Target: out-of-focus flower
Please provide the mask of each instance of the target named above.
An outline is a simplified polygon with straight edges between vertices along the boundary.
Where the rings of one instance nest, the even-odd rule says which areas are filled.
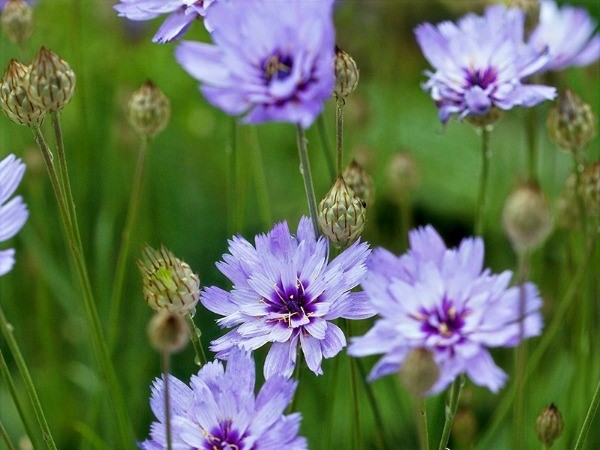
[[[334,357],[346,344],[345,335],[331,320],[339,318],[360,319],[372,316],[374,312],[363,292],[350,292],[366,275],[365,261],[371,251],[365,243],[357,242],[328,263],[328,241],[323,237],[316,239],[310,218],[302,217],[296,235],[291,234],[286,222],[279,223],[266,235],[262,234],[255,237],[255,246],[238,235],[229,241],[229,251],[217,265],[218,269],[234,283],[230,293],[217,287],[208,287],[201,293],[201,302],[208,309],[224,317],[217,321],[223,327],[236,327],[231,331],[213,342],[211,348],[221,358],[225,358],[236,345],[246,350],[254,350],[268,343],[273,343],[265,361],[264,372],[266,379],[279,374],[290,377],[295,366],[298,346],[302,348],[308,367],[316,374],[322,374],[321,359]]]
[[[12,237],[22,228],[28,217],[28,212],[25,204],[20,196],[16,196],[9,200],[18,186],[23,176],[25,170],[25,166],[21,161],[12,154],[0,161],[0,242],[6,241]],[[5,274],[11,270],[14,264],[14,249],[0,250],[0,276]]]
[[[596,23],[590,16],[585,9],[566,5],[559,8],[553,0],[542,0],[538,25],[532,33],[529,40],[529,44],[540,48],[549,47],[549,60],[537,72],[541,72],[562,70],[571,66],[586,66],[600,59],[600,34],[594,32],[596,28]]]
[[[331,96],[335,84],[334,65],[334,29],[332,17],[332,0],[309,1],[297,0],[255,0],[242,2],[220,1],[208,8],[206,18],[215,27],[211,35],[215,45],[190,41],[181,43],[176,50],[177,59],[187,72],[202,83],[201,90],[210,103],[231,115],[244,115],[243,122],[256,123],[271,121],[291,122],[307,128],[322,111],[324,101]]]
[[[523,338],[539,335],[542,325],[540,312],[541,303],[536,286],[527,282],[522,288],[525,300],[524,317],[519,317],[520,287],[508,287],[512,273],[508,270],[496,276],[483,269],[484,247],[481,238],[464,239],[458,248],[447,249],[439,234],[430,226],[410,232],[410,251],[400,258],[382,248],[376,249],[368,261],[368,275],[361,285],[369,299],[381,317],[366,335],[353,339],[349,348],[349,355],[358,356],[385,354],[368,375],[370,380],[398,372],[409,354],[416,348],[423,348],[432,352],[441,374],[428,394],[440,392],[460,374],[465,372],[475,384],[485,386],[496,393],[504,383],[507,375],[495,365],[487,347],[514,346],[520,342],[520,318],[523,322]]]
[[[487,7],[484,16],[468,14],[455,24],[447,21],[434,26],[427,23],[418,26],[414,32],[425,57],[435,70],[426,72],[429,78],[422,88],[429,91],[439,110],[439,118],[444,123],[454,114],[458,114],[460,119],[470,116],[482,116],[495,107],[506,111],[516,106],[530,107],[556,96],[555,87],[522,84],[522,80],[540,69],[548,60],[547,49],[524,44],[524,13],[517,9],[507,9],[501,5]]]
[[[10,0],[0,0],[0,11],[3,10],[6,5]],[[30,5],[35,5],[37,2],[37,0],[24,0],[25,2],[26,3]]]
[[[598,121],[597,117],[590,105],[586,103],[574,92],[569,89],[566,89],[560,93],[557,101],[550,110],[547,120],[547,124],[549,136],[553,142],[561,148],[576,153],[582,152],[595,135]]]
[[[216,0],[120,0],[120,3],[113,7],[119,14],[117,15],[136,21],[144,21],[153,19],[164,14],[169,14],[153,38],[153,42],[164,43],[180,38],[187,30],[193,21],[206,15],[206,9]]]
[[[8,38],[13,42],[19,45],[23,45],[27,42],[34,30],[33,9],[23,0],[9,0],[5,7],[3,4],[0,8],[3,8],[1,18],[2,29]]]
[[[254,361],[248,353],[238,350],[232,351],[226,370],[219,361],[208,363],[201,368],[197,376],[192,376],[189,387],[177,378],[169,375],[169,390],[171,406],[172,448],[182,450],[207,449],[268,449],[283,448],[293,450],[303,450],[307,448],[306,438],[298,436],[301,418],[299,412],[284,416],[284,411],[292,398],[298,383],[281,376],[274,376],[265,382],[258,394],[254,396],[255,374]],[[149,439],[139,445],[144,450],[167,449],[164,400],[165,384],[163,379],[156,379],[152,385],[151,408],[158,421],[152,422]]]
[[[128,103],[128,120],[138,133],[150,137],[154,137],[166,127],[169,121],[171,111],[169,99],[164,94],[154,83],[149,80],[142,85],[140,89],[134,92],[131,96]]]

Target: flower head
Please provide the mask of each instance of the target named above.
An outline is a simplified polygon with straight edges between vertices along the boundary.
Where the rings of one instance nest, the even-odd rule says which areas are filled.
[[[218,449],[255,450],[281,448],[293,450],[307,449],[306,439],[298,436],[301,417],[299,413],[284,415],[284,410],[292,399],[297,383],[280,376],[273,377],[266,381],[255,398],[254,392],[255,376],[254,361],[248,353],[237,349],[232,352],[226,368],[218,361],[208,363],[201,368],[197,376],[192,377],[189,387],[178,379],[169,375],[169,390],[171,401],[172,444],[174,449],[187,450],[211,450]],[[161,379],[156,379],[153,384],[150,405],[158,421],[151,424],[150,439],[140,443],[143,450],[167,449],[164,401],[165,382]]]
[[[460,119],[469,116],[480,116],[486,114],[494,107],[505,110],[518,106],[530,107],[556,96],[555,88],[544,86],[523,84],[522,80],[540,69],[547,61],[546,49],[525,45],[523,41],[524,25],[524,13],[517,9],[507,9],[501,5],[487,7],[484,17],[468,14],[457,23],[443,22],[435,26],[425,23],[415,29],[416,37],[425,57],[435,70],[426,72],[430,79],[423,86],[431,95],[439,109],[439,119],[445,123],[452,114],[458,114]]]
[[[232,348],[238,346],[246,350],[253,350],[272,342],[264,367],[266,379],[279,374],[290,377],[296,362],[297,346],[302,348],[308,367],[316,374],[322,374],[321,359],[334,357],[346,344],[345,335],[331,320],[338,318],[358,319],[372,316],[375,312],[368,304],[363,293],[350,292],[366,274],[365,262],[370,251],[365,243],[357,242],[328,263],[328,242],[323,236],[316,240],[310,220],[304,216],[300,221],[296,236],[290,233],[286,222],[279,223],[266,235],[256,235],[254,246],[238,235],[229,242],[229,252],[216,267],[235,284],[230,292],[214,287],[206,288],[201,295],[201,301],[206,308],[225,317],[217,321],[223,327],[236,327],[231,331],[212,343],[211,349],[220,357],[226,357]]]
[[[332,18],[332,0],[309,1],[295,0],[258,0],[238,2],[222,0],[216,3],[207,11],[207,18],[215,28],[211,34],[215,45],[196,42],[183,42],[176,50],[177,60],[192,76],[202,82],[201,90],[210,103],[231,115],[244,115],[244,121],[251,123],[270,121],[299,123],[306,129],[323,109],[323,102],[331,96],[335,82],[334,69],[334,30]]]
[[[153,19],[164,14],[169,14],[153,38],[153,42],[164,43],[180,38],[187,30],[194,20],[205,16],[206,10],[215,0],[120,0],[120,3],[114,6],[119,16],[127,18],[134,21],[144,21]]]
[[[367,296],[381,317],[366,335],[353,339],[348,352],[354,356],[385,353],[368,376],[372,380],[398,371],[410,353],[417,348],[423,348],[433,352],[434,358],[440,369],[440,376],[429,394],[441,391],[459,374],[465,372],[475,384],[486,386],[495,393],[503,384],[507,375],[495,365],[487,347],[516,346],[521,339],[520,330],[520,287],[508,287],[512,274],[508,271],[495,275],[482,267],[484,254],[483,241],[479,238],[463,240],[458,248],[448,249],[436,231],[430,226],[410,232],[411,249],[406,255],[398,257],[381,248],[375,250],[368,262],[368,276],[361,284]],[[523,322],[523,338],[539,335],[542,326],[540,312],[541,302],[536,287],[529,282],[522,287],[525,302]]]
[[[600,59],[600,34],[594,32],[596,24],[585,9],[565,5],[559,8],[553,0],[542,0],[538,25],[532,33],[529,39],[529,44],[539,48],[549,47],[549,59],[538,72],[562,70],[571,66],[586,66]]]
[[[28,212],[24,203],[20,196],[16,196],[9,200],[21,181],[25,170],[25,166],[21,160],[10,154],[0,162],[0,242],[10,239],[22,228],[28,217]],[[5,274],[11,270],[14,263],[14,249],[0,250],[0,276]]]

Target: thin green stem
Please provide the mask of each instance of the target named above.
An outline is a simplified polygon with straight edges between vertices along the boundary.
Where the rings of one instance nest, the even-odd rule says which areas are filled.
[[[445,450],[449,440],[457,409],[460,396],[460,393],[465,381],[464,374],[462,374],[456,378],[452,384],[450,392],[450,399],[445,409],[445,421],[439,446],[439,450]]]
[[[254,172],[255,183],[256,181],[258,209],[265,229],[267,229],[271,227],[273,221],[269,195],[269,190],[262,155],[262,151],[258,136],[258,131],[256,127],[251,127],[251,147],[253,152]]]
[[[573,155],[573,162],[574,166],[573,170],[575,175],[575,193],[580,223],[583,234],[587,239],[587,233],[588,233],[586,209],[585,203],[582,194],[583,191],[582,186],[582,174],[584,166],[583,163],[582,152],[577,149],[572,149],[571,152]]]
[[[7,447],[7,450],[16,450],[15,446],[13,445],[7,432],[2,422],[0,420],[0,435],[2,438]]]
[[[327,165],[331,180],[331,182],[334,182],[336,178],[336,169],[333,155],[327,132],[324,115],[322,113],[317,120],[317,125],[319,134],[321,141],[321,145]]]
[[[306,139],[303,127],[299,124],[297,124],[297,142],[301,167],[301,173],[303,177],[307,201],[312,222],[315,234],[318,238],[320,234],[317,218],[317,208],[312,177],[311,172],[307,146],[307,139]]]
[[[43,409],[33,382],[28,369],[17,342],[13,335],[12,327],[8,322],[4,314],[2,307],[0,305],[0,329],[6,341],[23,380],[42,434],[42,437],[48,449],[55,450],[57,449],[56,445],[44,414]]]
[[[337,166],[337,176],[340,177],[342,176],[343,164],[343,109],[345,102],[343,98],[339,98],[336,102],[336,144]]]
[[[304,373],[303,366],[303,358],[297,358],[296,365],[294,369],[294,377],[297,381],[298,388],[301,384],[301,382],[303,371]],[[288,408],[288,413],[295,412],[297,411],[299,395],[299,389],[297,388],[291,403]]]
[[[162,357],[162,368],[164,383],[164,402],[165,424],[167,446],[167,450],[172,450],[172,434],[171,417],[170,394],[170,383],[169,379],[170,365],[170,354],[167,352],[163,352]]]
[[[350,369],[350,374],[352,390],[353,410],[353,431],[354,449],[359,450],[362,446],[360,412],[358,386],[356,368],[356,359],[352,357],[349,357]],[[350,320],[344,319],[346,329],[348,338],[352,337],[352,325]]]
[[[525,283],[529,276],[530,256],[529,252],[519,252],[518,257],[517,282],[519,287],[519,334],[520,344],[515,349],[515,383],[517,387],[517,395],[514,407],[514,445],[516,450],[524,450],[525,436],[525,421],[524,417],[525,405],[525,384],[524,375],[525,371],[527,354],[526,343],[524,339],[525,330],[524,325],[526,309],[526,300]]]
[[[372,385],[367,380],[367,374],[363,364],[363,359],[357,359],[357,366],[361,380],[363,384],[373,415],[376,427],[375,439],[377,447],[381,449],[385,448],[383,436],[389,436],[386,430],[384,421],[377,402]]]
[[[147,151],[149,140],[148,136],[143,135],[135,169],[131,195],[129,201],[126,219],[122,235],[122,239],[117,259],[112,291],[109,305],[108,332],[108,347],[111,354],[117,338],[119,328],[119,317],[121,306],[122,295],[130,248],[131,236],[136,223],[139,206],[141,189]]]
[[[416,406],[417,423],[418,429],[420,448],[422,450],[429,450],[429,441],[428,428],[426,408],[425,403],[423,399],[418,399]]]
[[[237,124],[235,118],[230,118],[230,132],[225,149],[226,157],[226,188],[227,206],[226,210],[228,234],[232,235],[236,233],[236,223],[237,213],[236,190],[237,183],[236,170],[237,136]]]
[[[581,450],[583,447],[586,438],[597,410],[600,403],[600,381],[597,386],[592,399],[588,410],[581,430],[578,436],[574,450]]]
[[[475,218],[475,234],[478,236],[482,236],[484,231],[486,197],[489,175],[489,168],[491,156],[491,152],[489,146],[489,133],[491,132],[484,127],[481,132],[482,140],[482,167],[480,176]]]
[[[201,340],[201,331],[196,325],[191,315],[187,315],[186,318],[190,333],[190,339],[196,354],[195,359],[195,363],[199,366],[204,366],[207,362],[207,358],[202,345]]]
[[[528,153],[528,164],[529,180],[533,181],[537,180],[537,131],[537,108],[529,108],[527,118],[526,127],[527,131]]]

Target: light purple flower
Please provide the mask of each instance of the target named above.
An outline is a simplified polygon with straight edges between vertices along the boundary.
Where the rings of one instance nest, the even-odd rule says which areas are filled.
[[[341,329],[329,321],[337,318],[358,319],[370,317],[375,313],[362,292],[348,292],[358,285],[366,274],[365,262],[370,252],[366,244],[357,242],[328,263],[328,241],[323,237],[316,239],[310,220],[304,216],[300,221],[296,235],[291,235],[286,222],[279,223],[266,235],[256,235],[254,246],[239,235],[229,241],[229,252],[216,267],[234,283],[230,293],[217,287],[208,287],[202,292],[200,300],[207,309],[224,316],[217,322],[223,327],[236,328],[213,342],[211,348],[221,358],[226,358],[231,349],[238,346],[246,350],[253,350],[273,342],[266,359],[264,373],[266,378],[278,375],[291,376],[296,363],[297,347],[301,347],[308,366],[316,374],[322,374],[321,363],[323,358],[333,358],[347,343]]]
[[[169,14],[153,38],[153,42],[164,43],[180,38],[187,30],[193,21],[201,17],[205,17],[206,9],[216,0],[120,0],[120,3],[113,7],[120,14],[118,15],[136,21],[144,21],[153,19],[164,14]]]
[[[332,94],[334,83],[334,29],[332,17],[332,0],[269,0],[235,1],[220,0],[208,10],[206,19],[215,27],[211,35],[215,45],[190,41],[181,43],[176,50],[177,59],[187,72],[202,83],[201,90],[210,103],[231,115],[245,115],[243,121],[251,123],[274,121],[298,123],[307,128],[323,109],[323,104]]]
[[[531,107],[541,102],[555,98],[556,90],[552,87],[522,84],[522,80],[540,69],[548,61],[547,50],[525,45],[523,40],[524,26],[524,13],[517,9],[507,9],[501,5],[487,7],[484,16],[468,14],[456,23],[445,21],[436,26],[426,23],[415,28],[416,37],[426,59],[436,71],[426,71],[429,79],[423,86],[431,95],[439,109],[439,118],[444,123],[454,114],[458,114],[460,119],[470,115],[484,115],[494,106],[503,110],[508,110],[516,106]]]
[[[298,383],[278,375],[265,382],[257,396],[254,395],[255,375],[254,361],[248,353],[238,350],[232,352],[225,371],[221,362],[209,362],[200,369],[197,376],[192,376],[189,387],[177,378],[169,375],[169,389],[171,404],[172,448],[179,450],[274,450],[278,449],[303,450],[307,448],[306,438],[298,436],[301,417],[299,413],[284,415],[284,411],[292,398]],[[152,385],[151,408],[158,421],[151,424],[150,439],[139,444],[142,450],[167,449],[164,401],[165,385],[163,379],[156,379]]]
[[[372,380],[399,371],[406,357],[415,348],[425,348],[432,352],[440,370],[440,377],[429,394],[440,392],[460,374],[465,372],[475,384],[484,386],[495,392],[504,384],[507,375],[493,363],[488,347],[515,346],[520,342],[520,287],[508,287],[512,275],[509,270],[495,276],[487,269],[483,270],[484,248],[481,238],[464,239],[458,248],[447,249],[439,234],[430,226],[410,232],[410,251],[400,258],[382,248],[375,249],[368,262],[368,275],[361,285],[381,317],[366,335],[353,339],[347,352],[354,356],[384,354],[368,376]],[[525,303],[523,325],[525,338],[540,334],[542,326],[540,313],[541,301],[535,286],[528,282],[523,289]]]
[[[21,161],[12,154],[0,161],[0,243],[11,238],[22,228],[28,217],[28,212],[25,204],[20,196],[16,196],[9,200],[21,181],[25,170],[25,166]],[[0,276],[5,274],[11,270],[14,264],[14,249],[0,250]]]
[[[538,72],[562,70],[570,66],[586,66],[600,59],[600,34],[594,32],[596,28],[596,23],[590,16],[585,9],[565,5],[560,9],[553,0],[541,0],[539,23],[529,38],[529,43],[538,48],[548,47],[550,59]]]

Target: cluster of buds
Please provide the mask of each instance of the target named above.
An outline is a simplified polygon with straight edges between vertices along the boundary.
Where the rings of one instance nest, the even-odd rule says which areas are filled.
[[[596,127],[597,119],[590,105],[586,103],[575,93],[568,89],[560,93],[557,101],[549,113],[547,121],[549,136],[557,146],[563,149],[577,152],[582,150],[596,134]]]
[[[148,80],[141,88],[133,93],[128,103],[128,117],[129,121],[135,130],[142,135],[152,138],[164,129],[168,123],[170,116],[170,101],[156,85]]]
[[[19,45],[24,45],[33,33],[33,9],[27,5],[24,0],[8,0],[2,12],[1,20],[2,28],[7,37],[13,42]]]
[[[29,67],[15,60],[11,60],[0,83],[0,107],[10,119],[19,124],[35,127],[40,125],[46,113],[56,113],[66,106],[72,98],[75,88],[75,75],[69,64],[53,52],[42,47]]]
[[[440,372],[439,365],[435,362],[433,354],[430,350],[423,348],[418,348],[411,351],[406,358],[400,371],[399,376],[403,384],[409,392],[417,397],[422,397],[432,388],[439,378]]]
[[[554,404],[552,404],[542,410],[536,419],[535,426],[536,435],[541,443],[548,448],[552,446],[555,440],[559,438],[562,433],[564,425],[563,419],[561,413]]]
[[[347,53],[336,46],[335,53],[335,61],[334,66],[336,81],[334,92],[336,99],[343,100],[356,89],[359,79],[359,71],[353,58]]]
[[[342,176],[347,185],[357,196],[363,200],[365,204],[369,207],[373,205],[375,197],[375,185],[372,178],[355,159],[345,168]]]

